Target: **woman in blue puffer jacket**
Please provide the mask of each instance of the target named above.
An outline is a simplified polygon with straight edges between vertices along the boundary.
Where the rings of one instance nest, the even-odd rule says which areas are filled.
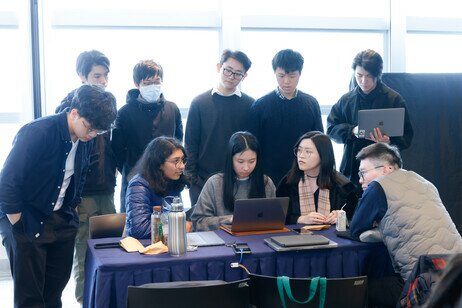
[[[131,173],[132,177],[129,182],[126,194],[126,234],[137,239],[151,238],[150,222],[150,218],[153,211],[153,206],[164,204],[163,199],[168,196],[180,196],[181,192],[188,183],[183,171],[185,167],[186,157],[184,148],[178,140],[170,137],[157,137],[148,144],[144,152]]]

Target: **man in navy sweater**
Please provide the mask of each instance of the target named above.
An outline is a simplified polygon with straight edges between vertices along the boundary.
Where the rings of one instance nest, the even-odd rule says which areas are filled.
[[[251,132],[256,136],[260,143],[262,151],[262,161],[265,174],[270,176],[276,186],[289,169],[294,159],[293,148],[300,136],[309,131],[319,131],[323,132],[323,128],[319,104],[314,97],[297,89],[303,66],[304,60],[301,54],[290,49],[278,51],[272,61],[272,65],[278,85],[276,89],[257,100],[251,107]]]
[[[104,133],[109,129],[116,116],[116,108],[115,97],[98,86],[84,85],[77,90],[69,108],[58,114],[38,119],[22,127],[14,139],[13,147],[5,162],[0,177],[0,233],[9,258],[11,271],[14,282],[14,307],[62,307],[61,294],[69,279],[72,266],[75,239],[79,224],[76,207],[81,201],[81,192],[83,187],[93,145],[92,139]]]

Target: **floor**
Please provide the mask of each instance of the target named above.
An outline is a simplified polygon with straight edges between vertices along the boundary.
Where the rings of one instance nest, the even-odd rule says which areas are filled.
[[[13,282],[10,275],[2,275],[0,278],[0,307],[13,307]],[[62,298],[63,308],[80,308],[81,306],[75,299],[74,295],[75,283],[72,275],[63,293]]]

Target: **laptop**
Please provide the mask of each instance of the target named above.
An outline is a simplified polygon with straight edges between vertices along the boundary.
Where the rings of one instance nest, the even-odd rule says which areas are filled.
[[[405,108],[389,108],[385,109],[376,109],[358,110],[358,138],[364,138],[369,139],[370,134],[376,127],[380,128],[381,132],[386,135],[392,137],[403,136],[404,128],[404,124]]]
[[[337,243],[333,241],[328,239],[328,243],[316,244],[311,245],[289,246],[283,246],[279,245],[274,241],[270,238],[265,238],[264,240],[265,244],[272,248],[274,250],[278,252],[293,251],[305,250],[322,249],[326,249],[335,248],[339,245]],[[299,236],[301,235],[296,235]]]
[[[222,225],[222,229],[233,234],[241,232],[273,231],[285,231],[285,221],[289,203],[289,197],[276,197],[274,198],[266,198],[240,199],[236,200],[234,205],[233,220],[231,225]]]
[[[329,244],[329,239],[321,235],[309,234],[297,234],[299,235],[277,236],[271,237],[271,240],[280,246],[284,247],[305,246],[320,245],[324,245]]]
[[[204,231],[202,232],[195,232],[187,233],[187,245],[194,246],[202,247],[209,246],[214,246],[225,245],[225,241],[213,231]]]

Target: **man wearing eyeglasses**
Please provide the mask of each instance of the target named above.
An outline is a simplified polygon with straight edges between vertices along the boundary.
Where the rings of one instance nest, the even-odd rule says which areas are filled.
[[[323,131],[320,108],[319,104],[314,97],[297,89],[304,63],[303,57],[299,52],[288,49],[277,52],[272,61],[272,66],[278,84],[277,88],[256,101],[251,108],[251,131],[257,138],[260,143],[262,151],[262,164],[265,172],[273,181],[277,185],[291,167],[293,156],[292,150],[298,139],[308,131]]]
[[[395,276],[370,281],[368,289],[370,306],[394,307],[397,302],[405,281],[409,276],[419,256],[426,254],[449,254],[462,252],[462,239],[444,206],[434,185],[414,172],[401,169],[402,165],[401,157],[397,147],[382,143],[376,143],[363,148],[355,157],[360,161],[359,168],[359,180],[364,192],[361,200],[353,216],[350,226],[352,236],[363,238],[376,226],[379,233],[390,254],[396,274]]]
[[[115,97],[98,86],[82,85],[76,92],[69,108],[64,112],[38,119],[27,124],[20,129],[14,140],[12,149],[6,160],[0,175],[0,233],[9,258],[11,271],[14,282],[14,307],[62,307],[61,294],[69,279],[72,267],[75,240],[79,224],[79,218],[76,208],[81,202],[81,193],[91,157],[94,138],[110,128],[116,116],[116,106]]]
[[[76,239],[74,261],[74,276],[76,283],[75,297],[78,302],[82,303],[83,297],[85,258],[87,246],[87,241],[89,237],[89,219],[93,216],[115,213],[114,194],[116,182],[116,163],[115,158],[110,142],[111,132],[104,131],[97,134],[86,179],[82,193],[82,200],[77,209],[79,216],[80,227]],[[76,71],[82,83],[85,84],[95,85],[105,89],[108,84],[108,78],[110,63],[109,59],[102,53],[96,50],[91,50],[80,53],[76,62]],[[61,112],[70,107],[73,98],[77,89],[75,89],[67,95],[56,109],[56,113]],[[86,128],[90,133],[90,128]]]
[[[244,131],[249,129],[249,116],[250,106],[254,102],[253,98],[240,91],[239,86],[247,75],[252,63],[246,54],[240,51],[224,50],[216,68],[219,76],[217,86],[194,98],[191,104],[188,115],[185,134],[185,147],[187,152],[188,160],[186,167],[186,173],[191,177],[191,186],[189,191],[192,207],[196,203],[202,188],[210,175],[219,171],[223,171],[228,142],[232,134],[238,131]]]

